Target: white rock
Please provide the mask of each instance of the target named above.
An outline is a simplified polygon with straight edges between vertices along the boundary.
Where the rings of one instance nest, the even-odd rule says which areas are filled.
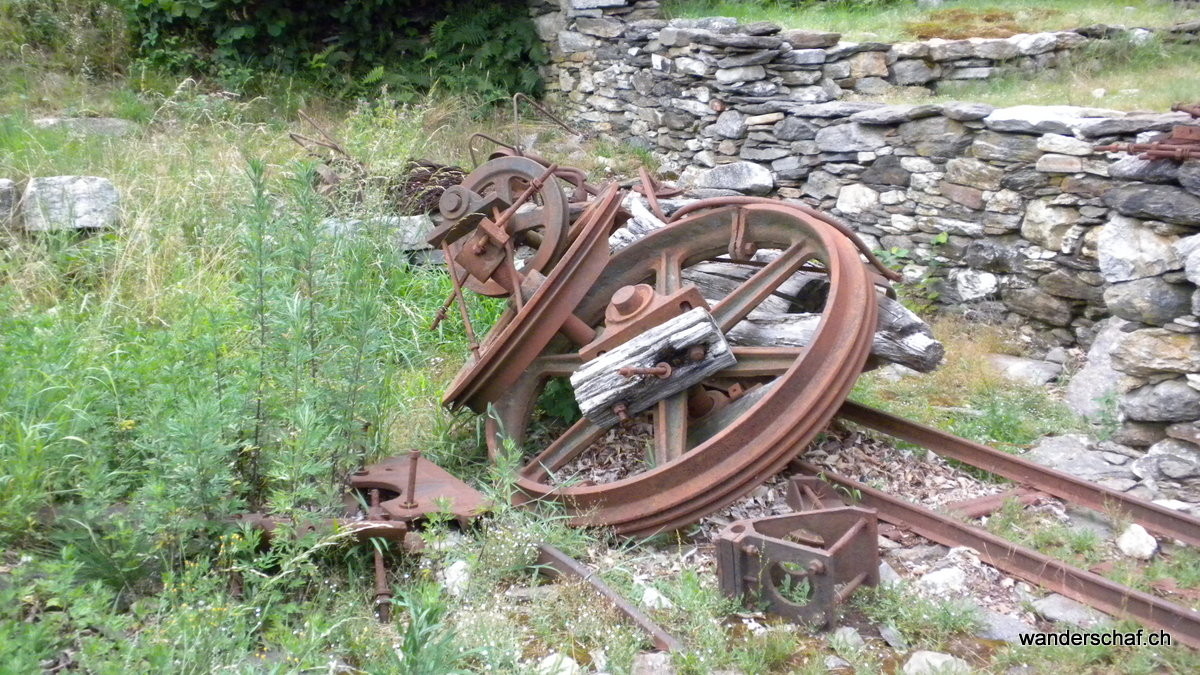
[[[1107,282],[1127,281],[1160,274],[1182,268],[1183,264],[1173,246],[1173,240],[1155,233],[1142,225],[1140,221],[1115,214],[1107,224],[1102,227],[1097,238],[1097,254],[1101,274]]]
[[[90,176],[57,176],[30,179],[23,196],[21,210],[24,229],[28,231],[47,231],[65,229],[104,229],[114,227],[118,218],[119,195],[114,185],[107,178]]]
[[[1047,134],[1040,137],[1037,142],[1037,147],[1044,152],[1069,155],[1084,156],[1092,154],[1093,150],[1091,143],[1069,136],[1057,134]]]
[[[672,662],[671,654],[664,652],[656,652],[652,653],[642,653],[634,657],[631,669],[631,675],[674,675],[677,671]]]
[[[674,605],[671,600],[656,589],[652,587],[646,587],[643,592],[641,600],[641,604],[649,609],[656,610],[663,610],[672,609]]]
[[[571,657],[557,652],[553,652],[540,660],[533,670],[534,675],[581,675],[584,671],[582,667]]]
[[[870,187],[859,184],[851,184],[843,187],[839,192],[836,207],[840,211],[847,214],[857,214],[871,209],[879,204],[879,193]]]
[[[956,567],[948,567],[927,573],[918,580],[917,585],[930,595],[937,596],[960,593],[965,589],[966,577],[964,571]]]
[[[904,675],[950,675],[967,674],[972,672],[970,665],[965,661],[951,655],[932,651],[916,651],[901,668]]]
[[[965,268],[961,268],[952,274],[956,290],[960,299],[965,302],[969,302],[983,299],[999,291],[999,281],[995,274],[987,272]]]
[[[1059,376],[1063,370],[1061,365],[1044,361],[1000,354],[990,354],[986,356],[990,363],[1001,375],[1010,380],[1034,386],[1039,386],[1047,384]]]
[[[463,560],[458,560],[447,567],[443,574],[443,585],[446,590],[451,596],[460,597],[465,593],[470,580],[470,575],[469,564]]]
[[[839,628],[830,636],[829,640],[832,647],[842,656],[846,656],[866,647],[865,641],[854,627],[844,626]]]
[[[1116,544],[1123,554],[1141,560],[1149,560],[1157,550],[1157,540],[1140,525],[1135,523],[1130,525],[1117,539]]]

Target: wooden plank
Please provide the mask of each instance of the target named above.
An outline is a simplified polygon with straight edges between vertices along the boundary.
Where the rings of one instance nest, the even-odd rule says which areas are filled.
[[[727,342],[706,309],[696,308],[645,331],[641,335],[586,363],[571,376],[571,383],[578,403],[583,414],[601,428],[610,428],[621,421],[614,408],[623,403],[626,415],[631,416],[648,409],[659,401],[701,382],[736,362]],[[671,373],[665,378],[652,374],[634,374],[628,377],[618,372],[623,368],[653,368],[662,363],[669,364]],[[704,346],[704,354],[697,362],[690,359],[689,351],[693,346]]]

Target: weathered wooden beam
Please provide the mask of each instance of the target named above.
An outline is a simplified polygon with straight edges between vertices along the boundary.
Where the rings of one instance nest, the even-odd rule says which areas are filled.
[[[727,342],[706,309],[695,308],[644,332],[635,338],[586,363],[569,378],[582,413],[602,429],[617,425],[623,417],[629,417],[648,409],[659,401],[699,383],[736,362]]]

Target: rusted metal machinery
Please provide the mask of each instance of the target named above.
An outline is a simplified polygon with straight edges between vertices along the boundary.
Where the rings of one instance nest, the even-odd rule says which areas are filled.
[[[472,337],[472,355],[445,394],[445,405],[487,414],[487,443],[494,459],[512,442],[524,451],[517,501],[558,501],[578,525],[606,526],[626,535],[648,535],[685,526],[741,497],[787,466],[836,417],[910,441],[1017,482],[1017,498],[1028,502],[1043,493],[1092,508],[1119,511],[1157,533],[1193,545],[1200,544],[1200,520],[1042,467],[980,445],[846,401],[851,385],[866,367],[879,306],[897,275],[881,265],[844,224],[806,206],[750,197],[702,199],[674,212],[664,226],[612,254],[607,238],[627,217],[617,185],[590,186],[578,170],[555,166],[512,147],[498,153],[442,199],[440,222],[429,242],[444,249],[453,277],[453,294]],[[771,610],[796,618],[821,621],[856,587],[877,582],[873,509],[840,506],[811,477],[794,481],[790,503],[798,514],[731,524],[718,539],[725,591],[761,597]],[[1169,629],[1187,644],[1200,645],[1200,629],[1194,613],[1004,543],[1007,549],[976,533],[960,535],[863,487],[825,473],[826,479],[861,490],[864,506],[880,508],[880,516],[937,541],[976,546],[995,566],[1117,614]],[[796,300],[780,289],[806,275],[820,280],[819,322],[801,347],[743,346],[729,338],[763,303]],[[475,342],[462,288],[509,299],[509,309],[481,342]],[[554,382],[567,383],[586,415],[570,424],[555,421],[545,410]],[[691,282],[715,264],[740,269],[717,288]],[[660,189],[644,174],[641,191],[661,218]],[[803,582],[809,602],[790,593]]]
[[[720,587],[726,595],[759,601],[769,611],[795,621],[825,627],[835,620],[834,612],[859,586],[876,586],[879,581],[879,561],[875,510],[842,505],[828,484],[814,478],[796,478],[789,485],[788,504],[798,511],[792,514],[736,521],[722,530],[715,541]]]
[[[1146,143],[1116,143],[1096,147],[1096,150],[1108,152],[1123,152],[1137,155],[1142,159],[1166,159],[1180,162],[1194,158],[1200,158],[1200,126],[1176,125],[1168,136],[1157,141]],[[1177,104],[1172,107],[1173,111],[1185,112],[1196,118],[1200,118],[1200,104],[1191,105]]]

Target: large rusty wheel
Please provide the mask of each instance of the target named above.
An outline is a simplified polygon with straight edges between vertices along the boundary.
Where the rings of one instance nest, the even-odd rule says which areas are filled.
[[[521,468],[518,484],[524,500],[557,500],[566,505],[576,524],[608,526],[623,534],[646,535],[685,526],[744,495],[780,469],[826,427],[858,376],[868,355],[876,323],[874,276],[860,260],[854,243],[820,218],[781,203],[733,204],[693,214],[637,242],[616,255],[574,313],[592,326],[601,323],[608,300],[622,287],[648,282],[661,294],[680,289],[686,268],[720,258],[732,250],[777,249],[783,253],[757,270],[712,307],[711,314],[726,334],[800,268],[818,266],[828,275],[828,293],[816,331],[806,348],[733,347],[738,363],[702,385],[715,390],[750,387],[749,392],[720,411],[721,418],[689,418],[687,391],[661,401],[642,417],[652,420],[654,460],[642,470],[602,484],[573,484],[556,475],[586,452],[605,452],[601,442],[607,432],[583,418],[552,440]],[[560,340],[545,350],[495,404],[496,416],[489,420],[488,447],[496,454],[505,435],[521,446],[528,441],[539,395],[551,378],[566,378],[582,364],[573,347]]]
[[[550,179],[512,219],[510,229],[513,235],[517,255],[524,271],[533,270],[544,272],[558,262],[568,245],[569,208],[566,196],[556,179]],[[510,204],[548,168],[529,158],[513,156],[494,159],[482,165],[465,178],[460,187],[487,198],[494,195],[504,202]],[[484,295],[495,297],[505,296],[510,292],[494,280],[482,281],[469,276],[464,285],[471,290]],[[456,256],[468,242],[469,238],[464,237],[450,245],[451,256]],[[464,272],[458,264],[450,260],[452,274],[462,277]],[[500,216],[499,212],[485,215],[493,218]]]

